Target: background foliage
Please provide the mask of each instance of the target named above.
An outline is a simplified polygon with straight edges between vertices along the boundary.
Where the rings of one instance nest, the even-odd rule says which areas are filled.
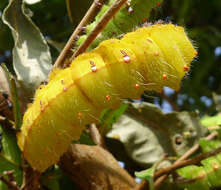
[[[215,94],[221,94],[221,16],[221,0],[215,0],[209,1],[203,0],[164,0],[161,6],[153,9],[148,22],[154,22],[160,19],[166,22],[171,22],[185,27],[189,36],[193,41],[199,52],[198,56],[192,64],[191,71],[182,83],[182,89],[177,93],[165,87],[164,93],[167,97],[150,92],[143,96],[144,100],[155,104],[165,112],[178,111],[192,111],[199,110],[200,116],[211,115],[216,115],[220,110],[216,103],[220,101],[220,96],[215,96]],[[156,163],[154,159],[164,152],[172,155],[181,154],[199,140],[200,136],[205,136],[206,131],[202,130],[196,113],[187,114],[187,112],[173,113],[166,115],[152,105],[144,104],[143,107],[137,107],[136,104],[129,108],[127,115],[115,125],[116,129],[112,130],[108,135],[106,142],[109,149],[115,156],[119,160],[123,161],[127,170],[133,175],[135,170],[144,169],[151,164]],[[38,1],[38,3],[26,6],[31,10],[32,20],[39,28],[49,44],[53,62],[55,61],[62,48],[92,2],[88,0],[75,1],[71,0],[53,0],[49,1],[45,0]],[[0,19],[0,63],[5,62],[13,74],[12,61],[12,50],[14,43],[10,29]],[[56,179],[60,180],[60,185],[65,189],[73,189],[74,185],[69,180],[58,168],[54,168],[45,175],[54,176],[53,180],[45,180],[44,175],[41,182],[50,189],[60,189]],[[165,134],[150,128],[152,122],[169,130],[170,134],[166,145],[171,145],[165,147],[156,139],[163,138]],[[175,142],[177,138],[177,133],[194,134],[195,130],[197,135],[185,139],[184,143],[178,146]],[[113,123],[118,115],[112,112],[107,115],[103,114],[103,122],[107,125]],[[219,115],[210,120],[202,120],[203,125],[208,126],[221,125]],[[145,110],[140,116],[148,121],[147,123],[140,123],[137,119],[136,115],[140,109]],[[9,2],[6,0],[0,0],[0,15],[2,15],[4,9]],[[138,147],[141,134],[144,134],[144,143]],[[155,141],[155,146],[147,140],[150,139]],[[154,155],[149,159],[145,159],[150,153]],[[8,168],[15,168],[19,170],[17,167],[9,164]],[[148,147],[151,147],[150,152],[143,151]],[[131,141],[135,142],[139,141],[135,146]],[[20,177],[21,171],[18,171],[18,178]],[[172,131],[167,125],[173,126]],[[131,124],[135,129],[128,127]],[[19,154],[15,147],[17,157]],[[14,162],[20,162],[20,158]],[[123,125],[125,121],[127,128]],[[181,133],[180,130],[180,125],[182,128]],[[116,126],[124,126],[124,128]],[[138,149],[141,153],[137,153]]]

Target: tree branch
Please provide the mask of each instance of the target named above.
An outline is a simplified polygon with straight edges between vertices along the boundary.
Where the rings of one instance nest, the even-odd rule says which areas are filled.
[[[179,111],[180,110],[176,103],[173,99],[166,95],[164,94],[166,93],[162,92],[161,97],[164,99],[169,102],[172,107],[174,111]]]
[[[72,144],[69,149],[61,158],[59,162],[59,165],[63,171],[65,171],[71,178],[74,182],[76,184],[83,190],[96,190],[101,189],[105,190],[116,189],[120,189],[133,190],[136,184],[133,178],[129,175],[127,171],[120,166],[117,161],[108,151],[103,148],[99,146],[91,146],[79,144]]]
[[[20,190],[39,190],[40,188],[40,184],[39,179],[41,175],[42,174],[38,172],[33,170],[30,166],[25,164],[25,166],[23,168],[23,182],[21,187]]]
[[[183,160],[179,162],[175,163],[172,165],[166,168],[163,168],[155,173],[154,178],[157,178],[165,174],[168,174],[178,169],[188,165],[192,165],[200,163],[201,161],[209,157],[214,156],[220,153],[221,153],[221,147],[216,149],[215,149],[207,153],[204,153],[197,156],[191,159],[185,160]]]
[[[156,172],[154,176],[155,180],[154,187],[155,185],[155,189],[158,189],[162,183],[169,175],[171,173],[175,170],[184,166],[197,163],[206,158],[218,153],[221,152],[221,148],[217,149],[205,154],[201,154],[193,159],[185,160],[186,159],[198,150],[200,146],[199,144],[196,144],[184,154],[176,161],[170,166],[166,168],[164,168]],[[135,190],[144,190],[148,189],[148,181],[143,181],[138,185],[136,186]],[[217,135],[217,132],[213,132],[204,139],[209,140],[210,140],[214,139]],[[213,152],[214,151],[216,152]]]
[[[71,56],[72,52],[71,50],[73,46],[73,43],[76,38],[82,31],[82,27],[84,26],[94,19],[94,18],[100,10],[105,0],[94,0],[94,1],[81,21],[75,30],[72,34],[64,48],[57,59],[54,65],[54,67],[60,67],[64,64],[65,60],[66,60]]]
[[[105,14],[92,31],[86,39],[75,52],[71,59],[72,60],[77,56],[85,51],[91,44],[100,32],[104,29],[107,24],[111,19],[118,11],[123,5],[127,0],[116,0],[114,3],[108,10]]]
[[[18,188],[16,181],[14,180],[13,173],[15,172],[11,171],[5,171],[4,174],[8,176],[8,179],[7,179],[2,175],[0,175],[0,180],[7,185],[10,190],[19,190],[19,186]]]
[[[200,145],[198,144],[195,145],[190,149],[181,157],[176,161],[175,161],[173,165],[179,164],[179,162],[181,162],[186,159],[191,155],[197,151],[199,149]],[[168,176],[170,174],[166,174],[158,178],[155,182],[155,189],[158,189],[159,187],[162,183]],[[214,139],[217,135],[217,132],[214,132],[212,133],[205,138],[206,140],[210,140]]]

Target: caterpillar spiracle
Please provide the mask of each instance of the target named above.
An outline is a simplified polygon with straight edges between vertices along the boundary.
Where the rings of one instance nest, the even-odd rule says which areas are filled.
[[[18,135],[18,143],[26,159],[31,165],[35,169],[42,172],[50,166],[58,162],[59,158],[67,149],[72,140],[79,139],[80,135],[86,124],[98,121],[98,117],[101,111],[105,108],[115,108],[119,106],[123,98],[139,99],[142,93],[146,90],[152,90],[160,92],[165,85],[176,90],[180,89],[180,82],[190,68],[190,63],[197,53],[184,31],[184,28],[170,24],[157,24],[151,26],[138,29],[134,32],[128,33],[121,39],[112,39],[104,41],[93,51],[80,55],[74,60],[69,68],[52,72],[50,79],[48,84],[40,87],[36,92],[33,103],[27,110],[24,116],[21,131]]]

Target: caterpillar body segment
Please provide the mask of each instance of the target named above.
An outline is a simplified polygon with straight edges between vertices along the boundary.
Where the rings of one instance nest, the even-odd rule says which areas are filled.
[[[74,60],[69,68],[52,72],[49,83],[45,86],[41,86],[36,92],[33,104],[27,110],[24,116],[21,131],[18,135],[18,143],[25,157],[32,167],[41,172],[58,161],[60,156],[66,151],[71,141],[79,138],[85,125],[93,122],[97,122],[100,112],[105,108],[114,108],[118,107],[124,98],[139,99],[144,90],[153,90],[160,92],[165,85],[176,90],[180,88],[180,82],[186,73],[185,66],[189,66],[191,61],[195,56],[196,52],[187,37],[182,27],[175,26],[171,24],[162,25],[158,24],[149,27],[138,29],[137,31],[126,34],[121,40],[116,39],[112,39],[104,41],[95,49],[89,53],[85,53],[79,56]]]

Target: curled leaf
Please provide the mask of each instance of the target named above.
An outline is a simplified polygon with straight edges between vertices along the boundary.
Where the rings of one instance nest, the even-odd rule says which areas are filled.
[[[42,81],[46,80],[49,72],[51,68],[51,56],[47,44],[39,30],[26,13],[27,12],[24,7],[24,3],[20,0],[10,0],[9,4],[5,9],[3,15],[3,22],[8,25],[12,32],[13,37],[15,42],[15,45],[13,51],[13,65],[18,79],[26,91],[31,95],[38,86],[39,86]]]
[[[155,105],[147,103],[135,103],[130,106],[125,114],[119,118],[118,122],[114,124],[113,129],[109,132],[107,136],[118,140],[123,143],[129,156],[137,163],[145,167],[146,167],[158,161],[164,154],[168,154],[170,156],[182,155],[185,152],[196,143],[206,134],[207,130],[206,128],[201,126],[199,119],[196,113],[180,112],[174,112],[167,114],[165,114],[158,108]]]

